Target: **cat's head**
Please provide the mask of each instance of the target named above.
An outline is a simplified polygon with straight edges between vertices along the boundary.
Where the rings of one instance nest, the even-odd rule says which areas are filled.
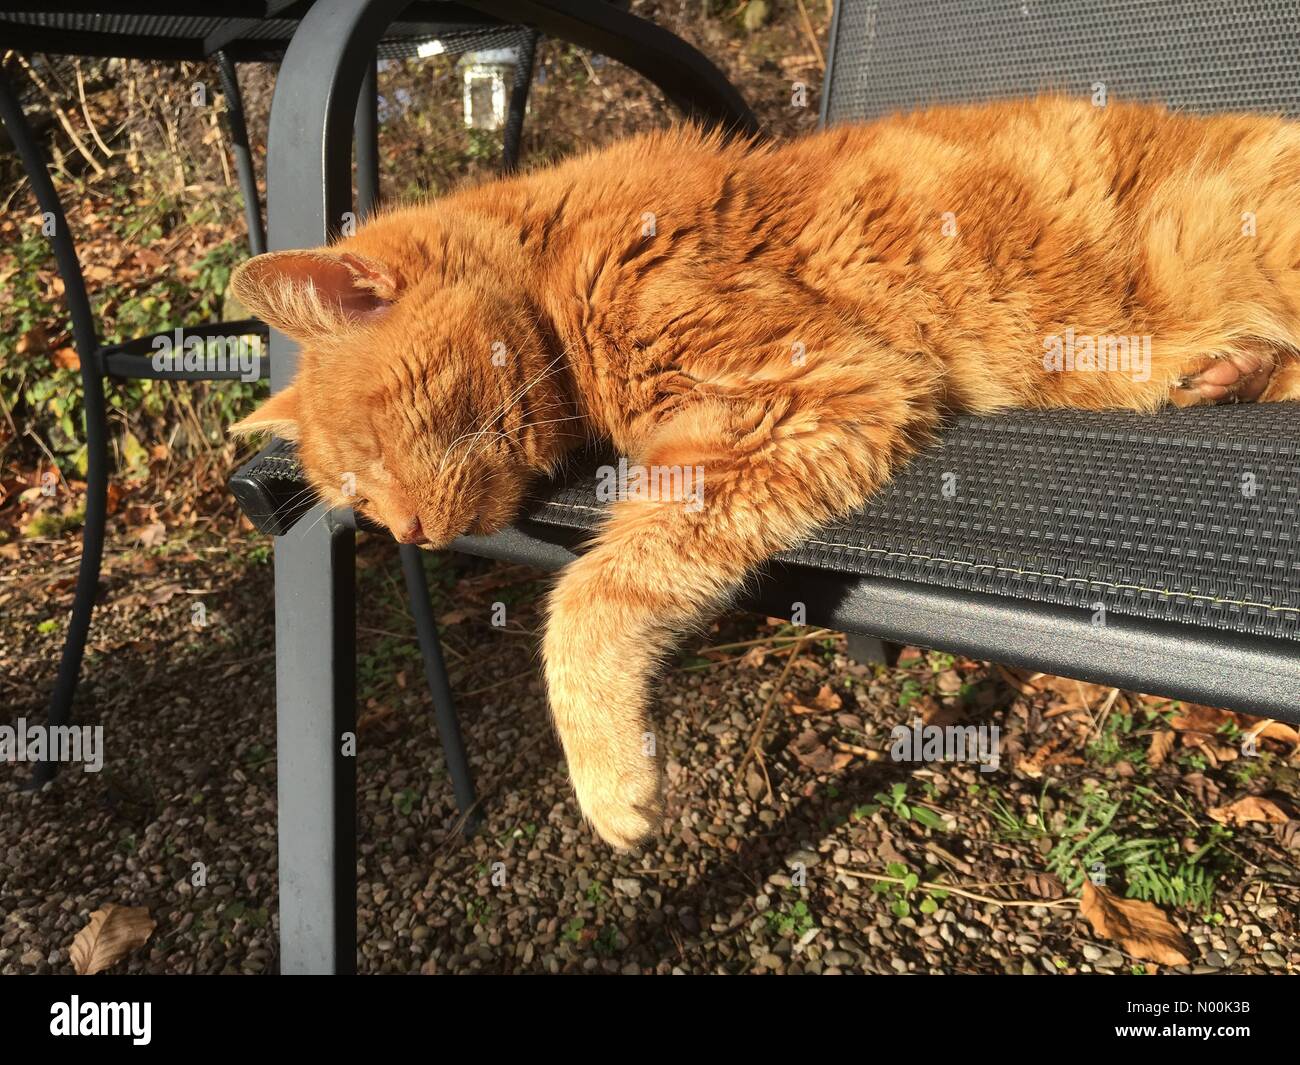
[[[499,530],[515,518],[530,477],[553,468],[572,437],[573,414],[563,361],[547,341],[504,247],[498,256],[480,240],[461,248],[445,231],[431,236],[410,215],[392,215],[330,248],[263,254],[240,266],[233,278],[234,293],[251,312],[300,344],[295,381],[230,430],[239,435],[266,431],[294,441],[312,488],[331,506],[350,507],[388,528],[399,541],[440,547],[464,532],[484,534]]]

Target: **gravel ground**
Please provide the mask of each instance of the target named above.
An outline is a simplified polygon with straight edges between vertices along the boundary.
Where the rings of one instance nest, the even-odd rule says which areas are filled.
[[[1293,812],[1297,776],[1285,745],[1266,742],[1249,766],[1190,747],[1151,767],[1142,715],[1101,707],[1084,687],[1073,710],[1069,686],[1025,696],[987,665],[907,649],[897,669],[856,664],[838,634],[809,637],[791,669],[789,628],[748,616],[725,617],[699,648],[681,654],[663,678],[658,719],[667,752],[670,804],[664,838],[637,856],[615,856],[580,821],[545,711],[535,658],[538,609],[546,578],[526,569],[453,556],[428,560],[468,747],[487,817],[475,837],[462,837],[432,724],[392,546],[371,538],[360,545],[359,968],[366,972],[1128,973],[1157,969],[1096,935],[1079,913],[1069,865],[1052,864],[1061,847],[1087,834],[1068,823],[1098,787],[1126,803],[1109,826],[1122,840],[1168,836],[1182,854],[1210,842],[1210,900],[1162,907],[1195,946],[1191,972],[1294,972],[1299,966],[1298,822],[1218,830],[1203,811],[1246,795],[1269,795]],[[0,973],[70,971],[68,946],[91,912],[109,902],[146,907],[159,924],[151,940],[112,971],[269,973],[277,970],[276,850],[271,575],[264,542],[195,537],[146,549],[121,539],[111,553],[79,705],[80,721],[105,725],[104,771],[65,771],[39,794],[21,790],[27,767],[0,765]],[[65,622],[77,549],[71,541],[26,542],[0,559],[0,685],[8,719],[41,719]],[[889,728],[916,715],[1000,727],[1002,764],[993,774],[968,763],[898,763],[888,757]],[[768,699],[773,706],[756,759],[735,777]],[[506,603],[506,625],[491,625],[492,603]],[[204,863],[206,884],[193,886],[195,863]]]

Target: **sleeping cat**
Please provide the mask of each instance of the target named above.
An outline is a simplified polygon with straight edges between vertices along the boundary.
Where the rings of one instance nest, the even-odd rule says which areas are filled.
[[[298,379],[234,429],[293,438],[312,483],[328,504],[355,507],[404,542],[439,548],[464,532],[493,533],[516,517],[526,485],[587,439],[605,439],[642,468],[698,468],[703,489],[695,506],[638,493],[614,503],[592,548],[565,570],[551,594],[543,650],[550,705],[582,811],[609,844],[632,848],[655,830],[662,806],[659,768],[645,741],[655,666],[680,635],[723,607],[753,566],[863,503],[952,411],[989,412],[1015,407],[1156,408],[1169,403],[1300,398],[1300,125],[1258,116],[1191,117],[1145,106],[1044,98],[914,112],[778,145],[727,142],[689,127],[637,137],[559,165],[384,214],[331,247],[260,255],[235,273],[234,292],[254,313],[301,344]],[[1132,339],[1121,359],[1101,340]]]

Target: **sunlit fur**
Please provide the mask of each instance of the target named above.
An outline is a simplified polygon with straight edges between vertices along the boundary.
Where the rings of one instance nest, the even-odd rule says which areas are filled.
[[[586,437],[608,439],[639,464],[705,468],[704,508],[638,499],[615,502],[590,550],[565,571],[551,595],[543,651],[551,706],[581,808],[607,842],[628,848],[648,837],[662,815],[658,752],[648,711],[657,664],[683,634],[723,606],[759,562],[862,503],[951,411],[1060,406],[1152,410],[1169,402],[1292,397],[1300,393],[1300,131],[1291,123],[1255,116],[1174,117],[1155,107],[1051,98],[929,111],[821,133],[786,145],[724,144],[689,127],[638,137],[548,169],[385,214],[330,249],[259,257],[236,274],[236,293],[251,309],[303,343],[298,380],[236,429],[295,436],[313,483],[330,503],[358,506],[402,537],[443,544],[464,530],[495,530],[515,516],[524,486]],[[1151,337],[1151,379],[1120,373],[1049,373],[1042,364],[1046,337],[1074,333]],[[350,472],[360,502],[341,487]]]

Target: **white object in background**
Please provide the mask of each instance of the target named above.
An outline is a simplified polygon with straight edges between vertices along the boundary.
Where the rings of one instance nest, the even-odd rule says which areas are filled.
[[[467,53],[458,61],[462,71],[463,87],[463,114],[465,125],[470,128],[486,130],[500,130],[506,123],[509,98],[519,57],[516,49],[505,48]]]

